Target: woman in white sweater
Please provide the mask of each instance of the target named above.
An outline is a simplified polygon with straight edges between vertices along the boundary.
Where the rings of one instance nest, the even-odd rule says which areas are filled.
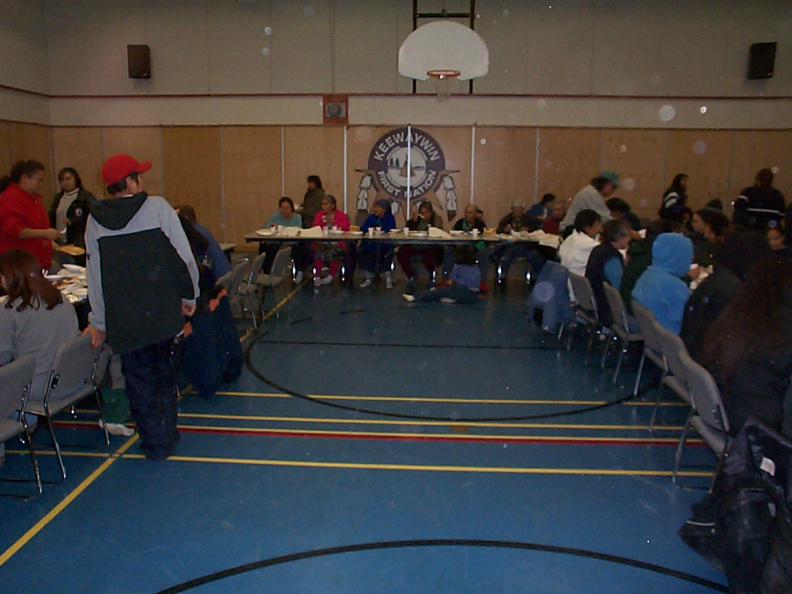
[[[585,209],[578,213],[574,221],[574,231],[564,240],[559,249],[559,255],[562,265],[570,271],[579,275],[584,275],[587,263],[592,250],[601,243],[596,239],[602,228],[600,215],[593,210]]]

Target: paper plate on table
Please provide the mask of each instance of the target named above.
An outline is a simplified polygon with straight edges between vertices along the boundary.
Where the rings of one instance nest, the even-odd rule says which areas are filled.
[[[450,233],[453,236],[459,236],[467,234],[467,232],[463,230],[451,230]]]
[[[63,278],[63,277],[57,274],[53,274],[49,275],[45,275],[45,277],[43,277],[49,281],[57,281]]]
[[[257,234],[263,236],[270,236],[274,234],[274,231],[271,229],[260,229],[256,231]]]
[[[63,267],[65,269],[75,273],[84,273],[86,272],[86,268],[82,266],[71,264],[64,264]]]
[[[342,230],[332,230],[332,229],[327,232],[331,235],[341,235],[345,232]]]
[[[357,237],[363,236],[363,232],[361,231],[351,231],[350,234]]]
[[[416,232],[411,232],[411,235],[415,237],[427,237],[428,235],[429,234],[425,231],[414,231]]]

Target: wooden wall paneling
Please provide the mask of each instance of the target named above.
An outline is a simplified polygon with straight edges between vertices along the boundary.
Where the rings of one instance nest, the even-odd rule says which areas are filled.
[[[343,126],[289,126],[284,129],[284,142],[285,148],[284,171],[286,195],[292,197],[296,205],[300,206],[307,188],[306,179],[308,175],[318,175],[321,179],[326,193],[334,195],[337,199],[339,208],[343,208],[343,189],[344,173],[343,169],[344,131]],[[348,206],[354,209],[354,203]]]
[[[729,192],[729,201],[734,200],[741,190],[753,184],[757,172],[764,168],[773,169],[775,174],[773,185],[783,193],[789,206],[792,199],[792,129],[783,131],[734,131]]]
[[[475,144],[474,203],[484,211],[484,219],[489,228],[494,228],[499,220],[509,212],[511,201],[521,197],[529,208],[536,200],[534,193],[536,182],[536,141],[537,129],[532,127],[477,127]],[[462,214],[462,204],[459,212]]]
[[[592,179],[597,175],[600,169],[601,131],[597,129],[540,128],[538,132],[539,136],[537,193],[539,197],[547,193],[552,193],[561,198],[570,199]]]
[[[422,126],[418,129],[423,130],[433,137],[443,151],[447,174],[450,180],[443,181],[442,176],[435,192],[436,197],[435,210],[438,210],[438,202],[440,208],[438,212],[443,219],[444,228],[449,229],[459,216],[463,215],[465,206],[470,202],[471,189],[470,184],[471,160],[471,128],[467,126],[461,127],[434,127]],[[453,191],[457,198],[457,211],[447,210],[448,192]],[[447,189],[453,184],[452,190]]]
[[[172,205],[189,204],[194,207],[199,222],[210,230],[218,241],[225,241],[222,187],[220,128],[215,126],[207,127],[187,127],[166,127],[162,129],[163,164],[165,196]]]
[[[19,160],[35,159],[45,165],[45,180],[41,190],[45,205],[50,206],[57,185],[56,174],[53,170],[51,132],[49,127],[35,124],[12,122],[8,122],[8,134],[9,150],[12,164]]]
[[[608,129],[603,131],[602,156],[602,168],[606,170],[614,170],[619,174],[622,186],[613,194],[627,201],[638,216],[650,218],[656,217],[665,187],[665,172],[667,148],[667,130]]]
[[[145,190],[152,195],[163,195],[164,191],[162,141],[162,127],[108,127],[101,130],[102,142],[102,161],[116,154],[128,154],[139,161],[152,161],[152,168],[145,176]]]
[[[103,163],[101,129],[85,127],[54,127],[52,131],[52,139],[54,159],[54,175],[64,167],[72,167],[78,171],[84,188],[98,197],[102,196],[104,188],[101,178],[101,168]]]
[[[8,123],[7,121],[0,121],[0,176],[7,174],[12,164],[11,159],[11,154]]]
[[[225,209],[225,237],[227,241],[236,243],[238,248],[245,249],[244,235],[262,227],[267,220],[278,208],[278,200],[281,195],[281,128],[277,126],[251,126],[247,127],[222,127],[223,192]]]
[[[374,146],[382,136],[398,127],[392,126],[350,126],[347,135],[347,171],[348,197],[348,214],[353,224],[359,225],[363,222],[378,198],[387,198],[386,194],[378,195],[372,179],[367,178],[376,175],[368,169],[370,154]],[[366,205],[366,210],[358,210],[358,195],[365,189],[368,196],[360,201]],[[403,226],[404,218],[403,213],[400,209],[396,214],[397,225]]]
[[[730,131],[686,130],[668,130],[668,149],[666,173],[663,192],[671,183],[676,174],[683,173],[688,175],[688,206],[694,211],[703,208],[710,199],[721,198],[727,205],[729,194],[729,168],[732,136]]]

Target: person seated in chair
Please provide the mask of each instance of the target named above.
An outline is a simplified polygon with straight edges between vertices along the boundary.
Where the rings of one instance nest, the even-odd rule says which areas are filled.
[[[475,230],[479,235],[483,235],[486,226],[482,218],[478,215],[479,209],[472,204],[468,204],[465,209],[464,217],[458,220],[453,227],[453,231],[461,231],[471,233]],[[481,273],[482,282],[486,278],[486,274],[488,263],[488,249],[484,240],[475,242],[476,259]],[[443,270],[443,275],[444,279],[448,279],[455,264],[455,258],[456,250],[454,246],[449,246],[445,248]]]
[[[567,205],[565,200],[558,198],[553,201],[551,208],[551,215],[543,221],[542,230],[546,233],[556,235],[560,235],[560,224],[566,215]]]
[[[360,288],[372,287],[372,280],[378,272],[385,272],[386,282],[386,288],[390,290],[393,286],[393,281],[391,268],[393,249],[393,245],[379,241],[375,242],[362,240],[358,253],[360,263],[365,279]],[[390,204],[387,200],[381,199],[374,204],[371,212],[365,220],[360,229],[365,237],[371,228],[383,233],[388,233],[394,230],[397,225]]]
[[[313,282],[314,286],[329,285],[338,274],[341,267],[341,261],[345,260],[350,247],[344,241],[326,241],[324,242],[314,242],[311,249],[314,255],[314,275]],[[316,213],[313,222],[314,227],[318,226],[323,229],[337,229],[345,232],[350,230],[350,222],[348,216],[337,208],[337,201],[333,195],[327,194],[321,199],[321,210]],[[323,264],[327,264],[329,268],[329,274],[322,279],[321,275]]]
[[[406,277],[408,291],[413,289],[416,273],[411,261],[414,256],[420,256],[425,268],[430,275],[429,286],[434,285],[434,275],[436,268],[442,257],[442,247],[416,244],[404,244],[399,247],[397,254],[398,261]],[[428,233],[429,226],[443,229],[442,218],[436,213],[430,201],[423,201],[417,209],[413,209],[412,215],[405,225],[411,231],[423,231]]]
[[[498,258],[500,262],[499,273],[497,281],[501,283],[506,279],[509,269],[514,260],[518,258],[526,258],[532,269],[534,279],[538,276],[544,263],[543,259],[532,245],[522,242],[516,242],[502,247],[498,250]],[[520,199],[512,201],[510,213],[503,217],[498,224],[497,233],[502,234],[517,233],[534,231],[537,227],[536,221],[526,214],[524,202]]]
[[[195,210],[191,205],[182,205],[175,208],[179,215],[186,219],[198,233],[205,238],[208,243],[207,254],[212,262],[212,268],[218,279],[231,271],[231,267],[230,262],[217,241],[209,230],[198,223]]]
[[[599,318],[603,325],[610,326],[613,322],[611,312],[603,285],[605,281],[617,290],[620,286],[624,269],[624,259],[621,252],[627,249],[631,241],[630,224],[626,219],[613,219],[604,225],[602,234],[603,242],[592,250],[585,269],[585,276],[589,279],[597,304]]]
[[[585,274],[586,265],[592,250],[599,245],[599,241],[596,239],[602,228],[600,216],[595,210],[585,209],[578,212],[574,222],[574,230],[564,241],[561,245],[558,252],[562,266],[572,272],[581,276]]]
[[[295,284],[299,284],[303,281],[306,264],[305,242],[294,241],[294,242],[271,243],[261,242],[259,248],[259,253],[266,252],[267,256],[262,269],[265,273],[269,273],[276,254],[282,247],[292,247],[292,256],[297,272],[294,280]],[[296,213],[293,201],[289,196],[282,196],[278,202],[279,209],[271,215],[263,227],[270,229],[274,226],[281,227],[291,227],[302,228],[303,224],[301,215]]]

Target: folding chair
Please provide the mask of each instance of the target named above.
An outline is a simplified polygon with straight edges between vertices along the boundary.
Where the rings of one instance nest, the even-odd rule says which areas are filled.
[[[242,301],[243,297],[240,293],[240,288],[246,280],[246,276],[250,267],[250,261],[246,259],[235,264],[231,272],[225,275],[218,280],[218,285],[223,286],[226,290],[234,318],[244,317],[244,311]]]
[[[279,250],[276,254],[269,274],[262,273],[257,275],[255,282],[262,290],[268,288],[273,289],[277,286],[282,285],[291,264],[292,251],[292,247],[286,247]],[[260,301],[260,305],[262,320],[265,314],[264,309],[264,295],[262,294]]]
[[[245,312],[250,312],[254,328],[258,327],[257,311],[261,309],[262,293],[260,288],[256,281],[261,272],[267,256],[266,251],[255,258],[246,273],[245,281],[240,284],[238,289],[239,295],[243,298],[240,302],[242,309],[243,319],[246,319]]]
[[[102,423],[106,446],[110,443],[100,394],[96,382],[97,375],[101,375],[104,371],[99,372],[97,363],[99,350],[92,347],[90,335],[85,334],[71,340],[60,347],[55,355],[43,400],[28,400],[26,412],[46,417],[50,433],[61,470],[62,479],[67,478],[59,443],[54,430],[53,416],[64,410],[69,409],[81,400],[92,395],[96,397],[99,413]]]
[[[28,398],[29,389],[35,372],[36,356],[31,354],[14,361],[0,368],[0,443],[24,433],[28,448],[39,495],[42,491],[42,483],[34,449],[32,444],[31,433],[24,414]],[[0,493],[1,496],[18,497],[28,499],[31,497],[9,493]],[[16,482],[28,482],[24,479],[10,479],[1,480]],[[17,420],[11,420],[17,410],[21,411]]]
[[[718,386],[711,374],[702,366],[693,360],[687,352],[681,352],[679,358],[686,377],[691,398],[695,403],[696,413],[691,419],[691,423],[701,437],[717,456],[718,460],[709,489],[711,493],[731,444],[731,439],[729,435],[730,427]]]
[[[644,344],[634,388],[633,395],[637,396],[644,364],[647,358],[651,361],[661,370],[662,374],[660,382],[662,387],[662,381],[668,373],[667,365],[662,355],[662,350],[654,328],[655,318],[653,313],[633,300],[632,305],[633,312],[638,322],[640,332],[644,339]]]
[[[574,310],[577,319],[585,324],[589,331],[589,339],[587,347],[586,361],[587,363],[595,335],[600,334],[602,325],[598,315],[597,303],[589,280],[585,277],[569,271],[569,277],[570,285],[575,298]],[[570,331],[567,346],[568,351],[571,346],[572,334]]]
[[[683,367],[679,361],[679,352],[686,352],[686,347],[679,336],[667,330],[655,320],[653,325],[663,358],[667,367],[667,371],[662,380],[658,389],[655,405],[649,427],[650,433],[654,432],[654,425],[662,394],[663,387],[667,387],[686,403],[690,405],[690,410],[685,429],[686,431],[690,418],[695,412],[689,393]]]
[[[639,333],[631,332],[628,315],[621,294],[613,286],[605,282],[603,286],[612,318],[611,328],[614,332],[616,336],[621,342],[621,348],[613,378],[613,383],[616,384],[622,361],[631,343],[644,341],[643,336]],[[604,352],[603,361],[607,354],[609,347],[610,341],[606,341],[605,354]]]

